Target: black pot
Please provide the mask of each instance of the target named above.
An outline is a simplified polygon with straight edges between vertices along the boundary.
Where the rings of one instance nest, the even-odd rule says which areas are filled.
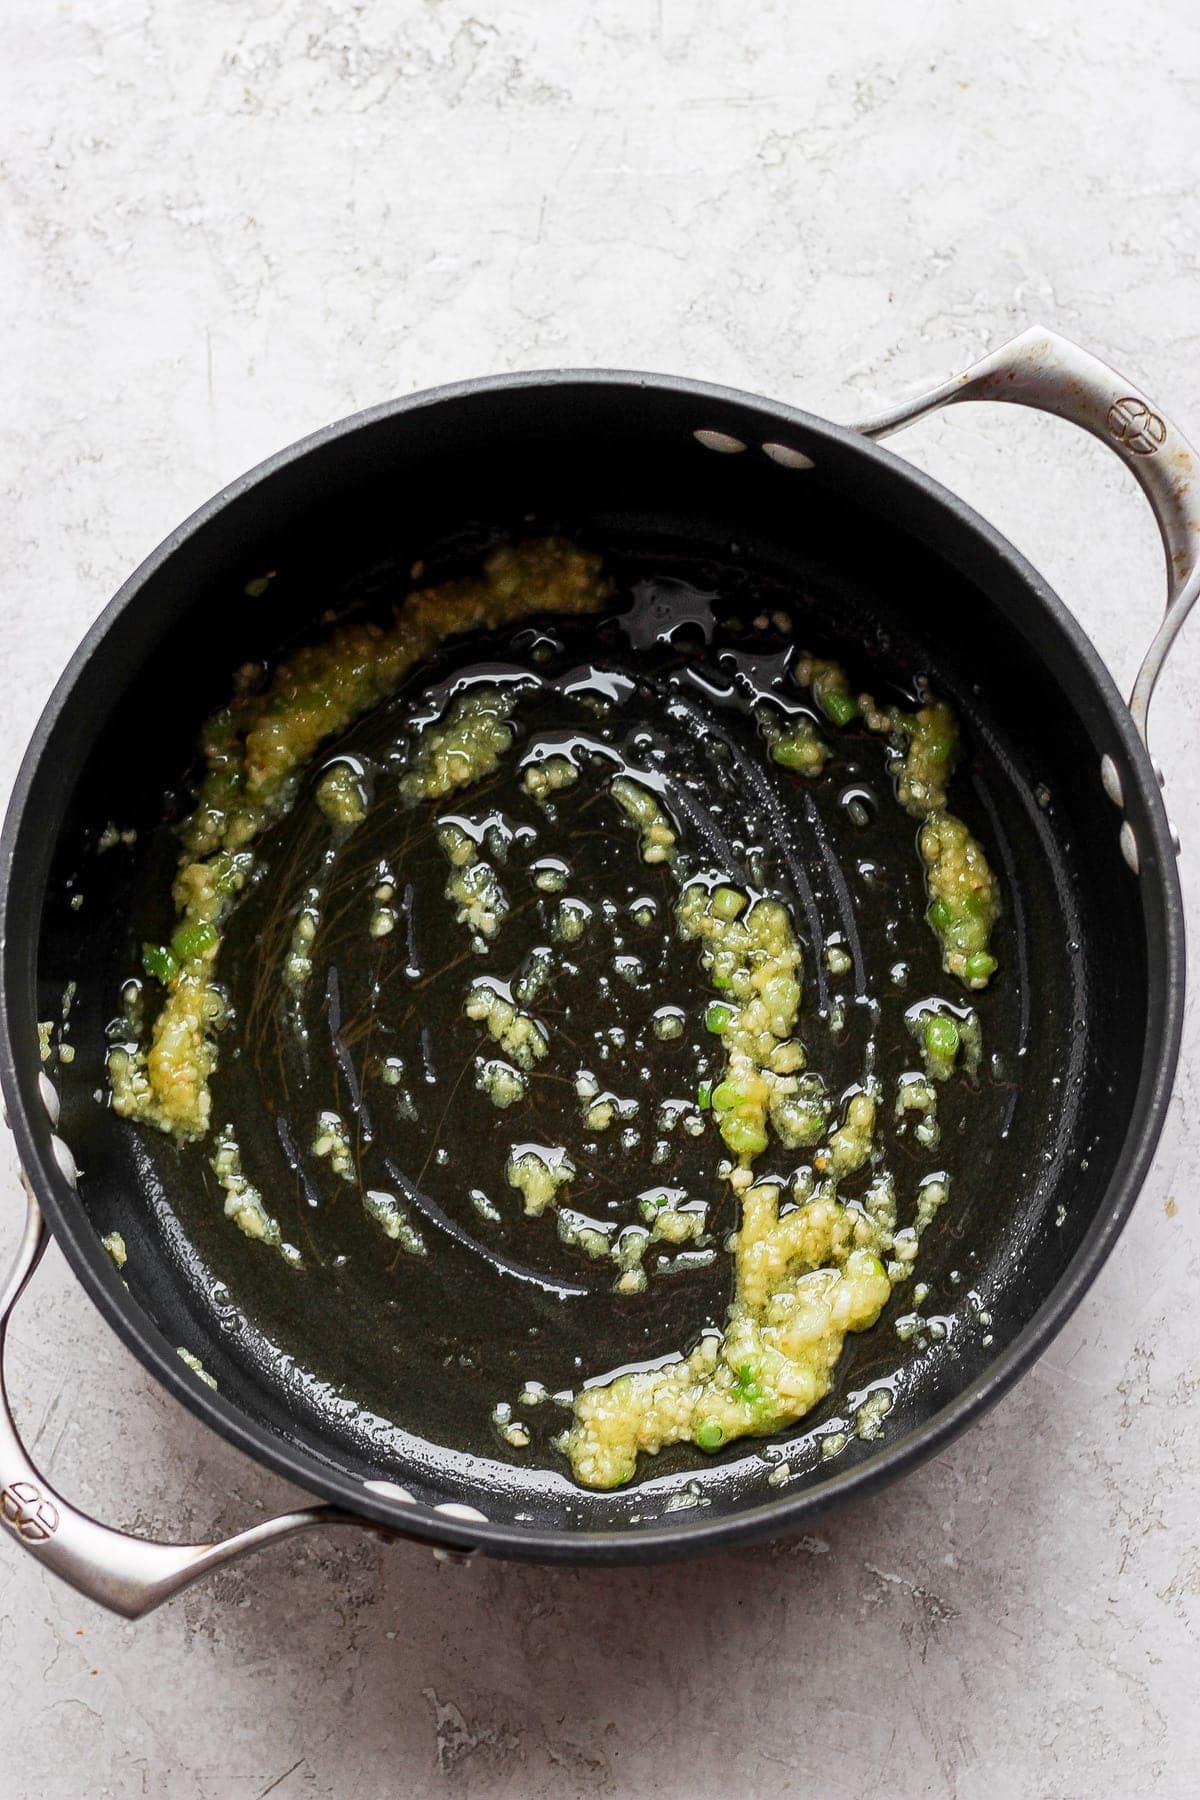
[[[157,1378],[217,1432],[326,1501],[213,1546],[148,1545],[88,1520],[57,1496],[23,1450],[6,1405],[0,1412],[0,1514],[25,1547],[85,1593],[134,1617],[212,1567],[289,1531],[326,1523],[369,1525],[449,1551],[607,1564],[685,1554],[795,1528],[832,1503],[882,1484],[942,1446],[1013,1383],[1061,1327],[1110,1252],[1146,1175],[1162,1127],[1177,1059],[1184,995],[1184,923],[1172,836],[1144,733],[1149,698],[1162,658],[1197,592],[1199,535],[1187,509],[1195,458],[1180,436],[1124,379],[1062,339],[1032,330],[933,395],[857,431],[760,399],[683,380],[606,372],[554,373],[476,381],[391,403],[329,427],[242,477],[186,523],[130,578],[75,654],[44,712],[21,769],[0,844],[0,1073],[29,1193],[29,1228],[0,1306],[5,1321],[51,1232],[107,1320]],[[235,1361],[193,1267],[171,1236],[160,1167],[131,1129],[90,1098],[102,1077],[104,1015],[128,956],[126,919],[139,853],[95,865],[85,931],[63,882],[107,818],[150,825],[231,662],[316,618],[346,568],[403,568],[482,500],[491,526],[538,512],[590,543],[720,553],[812,593],[846,636],[894,646],[957,704],[1001,804],[990,821],[1013,911],[1012,994],[1031,1030],[1011,1129],[987,1169],[999,1199],[946,1254],[962,1260],[990,1323],[912,1361],[881,1441],[858,1443],[785,1489],[767,1486],[763,1458],[743,1443],[698,1475],[701,1504],[674,1510],[653,1470],[633,1495],[583,1495],[566,1481],[464,1456],[380,1458],[342,1420],[252,1358]],[[1170,563],[1169,608],[1127,709],[1086,635],[1034,569],[963,503],[872,441],[942,404],[985,397],[1043,407],[1107,441],[1138,479],[1156,511]],[[56,1014],[67,982],[79,981],[73,1029],[77,1060],[57,1090],[39,1063],[37,1020]],[[288,589],[288,616],[244,601],[246,577],[285,558],[302,574]],[[138,1233],[139,1253],[127,1287],[99,1241],[114,1225]],[[185,1342],[220,1376],[219,1392],[198,1381],[175,1352]]]

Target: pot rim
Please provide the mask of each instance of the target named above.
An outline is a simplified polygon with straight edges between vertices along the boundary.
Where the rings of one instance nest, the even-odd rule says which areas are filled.
[[[1166,1116],[1179,1055],[1184,1003],[1185,945],[1183,900],[1171,834],[1155,768],[1111,675],[1081,624],[1031,563],[998,530],[938,480],[851,428],[769,397],[681,376],[622,370],[567,368],[479,377],[418,391],[335,420],[272,455],[235,478],[173,530],[133,571],[85,634],[51,692],[21,760],[0,837],[0,1079],[21,1164],[69,1265],[106,1321],[150,1373],[197,1418],[265,1468],[369,1521],[453,1547],[532,1561],[595,1564],[644,1563],[784,1534],[851,1498],[864,1498],[942,1449],[1000,1398],[1034,1362],[1076,1308],[1111,1253],[1151,1167]],[[1128,775],[1125,804],[1139,803],[1145,907],[1158,902],[1161,930],[1147,935],[1148,996],[1143,1065],[1129,1130],[1107,1197],[1065,1271],[1027,1324],[982,1373],[933,1416],[854,1467],[810,1487],[706,1520],[690,1511],[646,1527],[596,1531],[457,1520],[420,1503],[413,1506],[372,1493],[355,1477],[256,1423],[224,1396],[193,1380],[162,1332],[120,1281],[98,1236],[55,1162],[44,1126],[29,1117],[36,1076],[23,1077],[13,1038],[8,986],[25,922],[41,909],[17,909],[17,847],[31,790],[54,733],[98,647],[148,580],[233,501],[314,452],[388,419],[483,393],[518,392],[572,384],[685,396],[705,405],[753,411],[773,433],[782,426],[846,448],[887,468],[890,478],[945,511],[964,538],[973,538],[1032,593],[1079,661],[1114,730]]]

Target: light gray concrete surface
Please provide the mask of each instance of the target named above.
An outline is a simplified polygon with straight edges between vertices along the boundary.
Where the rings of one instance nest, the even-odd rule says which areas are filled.
[[[397,392],[484,370],[589,362],[695,372],[850,417],[937,380],[1032,319],[1061,327],[1130,371],[1200,436],[1200,225],[1196,203],[1200,14],[1185,0],[1138,8],[1105,0],[815,7],[792,0],[548,0],[359,4],[346,0],[3,0],[4,489],[0,751],[7,780],[66,652],[127,571],[181,517],[245,465],[330,418]],[[1145,1195],[1110,1267],[1042,1363],[994,1414],[931,1467],[799,1541],[655,1573],[435,1568],[425,1554],[341,1538],[281,1550],[207,1585],[135,1629],[101,1615],[0,1542],[0,1793],[8,1800],[66,1796],[292,1797],[628,1795],[1180,1796],[1198,1791],[1200,1603],[1197,1040],[1190,1026],[1173,1116]],[[255,1518],[283,1489],[199,1428],[134,1366],[52,1255],[12,1334],[14,1390],[36,1451],[70,1494],[111,1521],[162,1534],[204,1534]],[[1054,422],[969,409],[912,433],[905,451],[972,500],[1044,568],[1127,684],[1158,608],[1163,575],[1150,519],[1103,450]],[[1188,696],[1200,673],[1200,622],[1174,660],[1153,717],[1194,906],[1200,833],[1200,723]],[[5,1247],[20,1216],[17,1170],[0,1146]]]

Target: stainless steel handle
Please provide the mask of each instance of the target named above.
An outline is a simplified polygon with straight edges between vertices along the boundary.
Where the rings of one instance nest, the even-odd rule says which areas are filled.
[[[363,1519],[324,1504],[279,1515],[214,1544],[175,1544],[143,1540],[103,1525],[65,1502],[33,1464],[15,1427],[4,1379],[4,1347],[8,1319],[39,1262],[49,1238],[37,1201],[27,1186],[28,1212],[23,1238],[14,1263],[0,1293],[0,1521],[27,1551],[86,1597],[129,1619],[141,1617],[204,1575],[266,1545],[317,1527],[348,1525],[397,1536]]]
[[[1159,526],[1167,561],[1167,599],[1164,617],[1143,659],[1131,694],[1130,711],[1144,744],[1147,740],[1147,715],[1156,682],[1173,641],[1200,592],[1200,460],[1184,437],[1137,387],[1098,358],[1057,333],[1036,326],[1015,337],[963,372],[925,395],[855,427],[865,435],[878,440],[927,415],[962,401],[999,401],[1027,406],[1057,415],[1091,433],[1114,451],[1131,471],[1149,502]]]

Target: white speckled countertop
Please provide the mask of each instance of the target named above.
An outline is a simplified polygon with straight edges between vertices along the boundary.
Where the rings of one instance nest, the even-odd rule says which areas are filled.
[[[851,417],[938,380],[1031,320],[1060,327],[1125,369],[1200,436],[1200,222],[1193,174],[1200,145],[1200,12],[1185,0],[1135,10],[1111,0],[810,6],[784,0],[530,0],[473,10],[459,0],[209,0],[3,0],[4,492],[0,749],[4,786],[67,651],[125,574],[177,520],[243,467],[324,421],[394,393],[487,370],[588,362],[692,372]],[[560,1795],[1066,1797],[1192,1795],[1200,1751],[1200,1404],[1198,1040],[1189,1026],[1172,1119],[1144,1196],[1108,1270],[1041,1364],[982,1425],[906,1482],[796,1541],[660,1571],[614,1573],[435,1567],[426,1553],[349,1538],[309,1538],[213,1580],[135,1629],[100,1614],[0,1542],[0,1792],[9,1800],[115,1795],[207,1800]],[[165,1535],[206,1534],[255,1519],[284,1489],[185,1416],[126,1355],[52,1254],[12,1332],[13,1387],[36,1452],[70,1496],[114,1522]],[[1149,515],[1103,449],[1054,421],[969,408],[911,433],[904,450],[973,501],[1044,568],[1127,684],[1159,607],[1161,560]],[[1175,656],[1153,715],[1193,907],[1200,831],[1200,622]],[[7,1139],[0,1149],[5,1251],[20,1219],[18,1174]]]

